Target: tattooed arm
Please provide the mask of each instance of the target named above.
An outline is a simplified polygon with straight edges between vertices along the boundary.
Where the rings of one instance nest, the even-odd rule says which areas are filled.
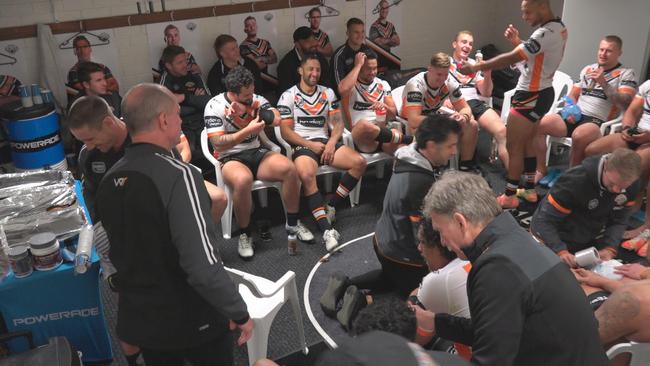
[[[638,321],[637,317],[640,312],[640,302],[636,295],[626,288],[621,288],[620,290],[613,293],[595,313],[597,319],[599,323],[599,331],[601,342],[605,345],[610,344],[635,332]]]
[[[265,125],[263,121],[259,120],[259,118],[255,118],[244,128],[234,133],[228,134],[220,134],[215,136],[209,137],[210,141],[216,150],[221,152],[230,149],[240,143],[250,135],[259,134],[263,130]]]

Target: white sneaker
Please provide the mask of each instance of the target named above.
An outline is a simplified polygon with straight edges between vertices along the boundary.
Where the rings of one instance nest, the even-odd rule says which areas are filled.
[[[286,226],[287,231],[290,233],[294,233],[300,241],[305,242],[313,242],[314,240],[314,236],[299,220],[297,225],[293,227],[289,226]]]
[[[336,222],[336,216],[335,218],[336,212],[336,208],[327,204],[326,203],[325,207],[327,219],[330,225],[334,224],[335,220]]]
[[[328,229],[330,230],[326,230],[323,234],[323,241],[328,252],[332,251],[339,246],[340,235],[337,230],[333,229]]]
[[[250,260],[254,256],[254,252],[252,238],[243,232],[239,237],[238,246],[238,253],[241,258],[245,260]]]

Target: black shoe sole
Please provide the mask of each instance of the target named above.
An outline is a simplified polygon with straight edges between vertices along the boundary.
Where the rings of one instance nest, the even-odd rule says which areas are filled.
[[[346,331],[350,331],[353,319],[355,318],[359,310],[367,305],[364,295],[360,292],[356,286],[352,285],[347,288],[344,295],[342,308],[338,312],[336,316],[338,320]]]
[[[248,257],[244,257],[238,254],[238,255],[242,260],[247,261],[251,261],[254,257],[255,256]]]
[[[338,272],[330,276],[327,287],[320,299],[320,304],[321,308],[326,315],[333,318],[337,315],[336,307],[337,303],[343,295],[349,280],[347,276],[340,272]]]

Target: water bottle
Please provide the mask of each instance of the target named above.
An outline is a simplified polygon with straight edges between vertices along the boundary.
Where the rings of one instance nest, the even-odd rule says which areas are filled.
[[[580,107],[576,104],[573,101],[568,95],[564,97],[565,104],[560,113],[563,119],[569,123],[573,124],[578,122],[581,120],[582,116]]]
[[[0,282],[8,275],[10,268],[10,264],[8,254],[9,247],[3,225],[0,225]]]
[[[75,257],[75,274],[84,274],[91,264],[91,252],[93,244],[93,235],[94,233],[92,225],[84,225],[79,234],[78,242]]]

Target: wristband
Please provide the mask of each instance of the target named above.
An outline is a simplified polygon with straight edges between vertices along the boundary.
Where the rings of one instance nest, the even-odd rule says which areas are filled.
[[[470,115],[466,113],[462,113],[461,115],[463,115],[468,123],[471,121],[471,117]]]
[[[434,334],[433,329],[429,330],[423,328],[419,326],[417,326],[416,331],[417,335],[418,335],[422,337],[432,337]]]

